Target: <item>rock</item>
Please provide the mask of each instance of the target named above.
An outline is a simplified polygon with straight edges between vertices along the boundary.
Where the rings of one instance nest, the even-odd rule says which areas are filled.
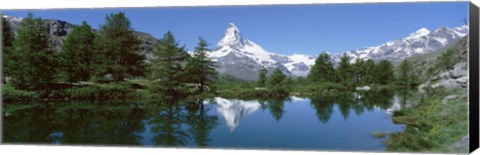
[[[451,79],[445,79],[441,80],[435,84],[434,84],[430,87],[434,88],[441,87],[452,89],[451,88],[459,87],[460,85],[455,81],[457,80]]]
[[[467,134],[467,135],[463,137],[458,141],[450,146],[449,148],[452,149],[456,150],[459,149],[464,148],[468,148],[469,146],[469,134]]]
[[[354,89],[359,90],[363,90],[367,91],[371,89],[371,87],[367,86],[363,86],[361,87],[357,87]]]
[[[456,81],[457,82],[461,84],[468,84],[469,78],[468,76],[464,76],[464,77],[457,78]]]
[[[452,70],[449,71],[449,73],[450,77],[454,78],[465,77],[463,76],[468,76],[468,72],[466,64],[466,62],[460,62],[462,63],[457,63]]]

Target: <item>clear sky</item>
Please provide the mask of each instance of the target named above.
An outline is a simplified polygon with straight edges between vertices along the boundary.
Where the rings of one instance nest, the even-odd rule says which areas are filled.
[[[211,44],[210,48],[214,48],[218,40],[222,37],[225,30],[230,22],[235,23],[244,37],[260,45],[265,49],[271,52],[283,54],[291,54],[295,53],[315,55],[325,50],[333,52],[342,52],[353,49],[379,45],[391,40],[402,38],[423,27],[433,30],[443,26],[454,27],[463,25],[463,20],[468,18],[468,2],[423,2],[421,3],[381,3],[359,4],[333,4],[299,5],[253,6],[195,7],[128,8],[102,9],[67,9],[45,10],[9,10],[1,12],[6,15],[25,17],[28,12],[33,12],[35,16],[43,18],[64,20],[78,25],[84,20],[97,29],[104,21],[106,14],[114,12],[123,11],[131,21],[133,29],[151,34],[157,38],[162,37],[167,30],[172,31],[176,38],[191,51],[196,44],[200,35]]]

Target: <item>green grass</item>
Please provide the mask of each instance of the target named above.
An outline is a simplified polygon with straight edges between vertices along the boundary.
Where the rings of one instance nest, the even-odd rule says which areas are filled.
[[[34,92],[27,91],[21,90],[16,89],[8,85],[4,85],[6,84],[2,85],[2,98],[3,102],[18,101],[26,101],[31,100],[37,97],[36,93]]]
[[[468,103],[466,94],[464,94],[464,90],[439,90],[437,89],[434,96],[425,97],[419,101],[417,105],[411,108],[399,110],[393,114],[393,121],[396,123],[405,124],[407,128],[402,132],[396,133],[392,133],[390,138],[387,142],[387,150],[404,152],[408,151],[423,152],[453,152],[449,148],[449,146],[456,142],[468,133],[468,117],[467,113],[468,109]],[[444,102],[444,97],[451,94],[458,95],[457,98]],[[461,151],[455,153],[465,153],[469,150],[465,149],[463,150],[456,150],[454,151]]]

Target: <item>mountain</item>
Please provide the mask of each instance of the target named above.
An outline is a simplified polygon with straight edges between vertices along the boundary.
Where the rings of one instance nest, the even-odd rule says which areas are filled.
[[[363,59],[371,59],[377,61],[384,59],[391,61],[393,63],[397,63],[404,59],[408,58],[413,56],[426,54],[434,52],[463,37],[468,34],[468,26],[464,25],[459,27],[452,28],[446,27],[442,27],[435,30],[431,31],[425,28],[422,28],[410,34],[406,37],[398,40],[393,41],[389,41],[382,45],[347,51],[346,53],[353,58],[352,62],[356,59],[360,58]],[[334,57],[340,57],[338,55]]]
[[[49,31],[51,38],[50,38],[53,44],[58,51],[60,51],[61,46],[65,40],[67,35],[73,30],[73,28],[77,26],[77,25],[72,24],[65,21],[54,19],[44,19],[45,24],[46,24],[49,29]],[[141,48],[142,52],[146,55],[147,59],[153,58],[152,57],[152,53],[151,52],[154,48],[159,42],[160,41],[151,35],[146,33],[135,31],[134,30],[134,34],[142,41]],[[6,18],[7,22],[9,23],[15,33],[17,30],[22,20],[22,18],[11,16],[7,16],[3,15],[2,17]],[[97,30],[93,29],[95,30],[93,31],[99,31]]]
[[[240,29],[232,23],[230,23],[223,36],[218,42],[215,50],[208,52],[208,57],[212,59],[219,66],[218,71],[224,74],[228,74],[238,78],[249,80],[255,80],[258,76],[258,70],[264,67],[271,73],[276,68],[278,68],[284,72],[284,74],[291,76],[303,76],[307,75],[310,68],[314,63],[315,57],[306,55],[296,54],[288,56],[279,54],[271,53],[252,41],[245,38],[240,34]]]

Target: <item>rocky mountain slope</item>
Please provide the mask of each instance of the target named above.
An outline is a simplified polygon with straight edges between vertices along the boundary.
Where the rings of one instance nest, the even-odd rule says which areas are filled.
[[[48,26],[50,35],[51,35],[51,40],[55,47],[59,50],[61,46],[65,40],[67,35],[71,32],[76,25],[69,23],[65,21],[54,19],[45,19],[45,24]],[[157,39],[151,35],[146,33],[135,31],[134,34],[137,35],[142,42],[141,48],[142,50],[145,54],[147,58],[148,59],[152,58],[152,56],[151,52],[158,43],[158,39]],[[2,17],[6,18],[13,30],[15,32],[18,28],[22,20],[21,18],[12,16],[5,16],[5,15]],[[96,31],[98,30],[93,30]]]

